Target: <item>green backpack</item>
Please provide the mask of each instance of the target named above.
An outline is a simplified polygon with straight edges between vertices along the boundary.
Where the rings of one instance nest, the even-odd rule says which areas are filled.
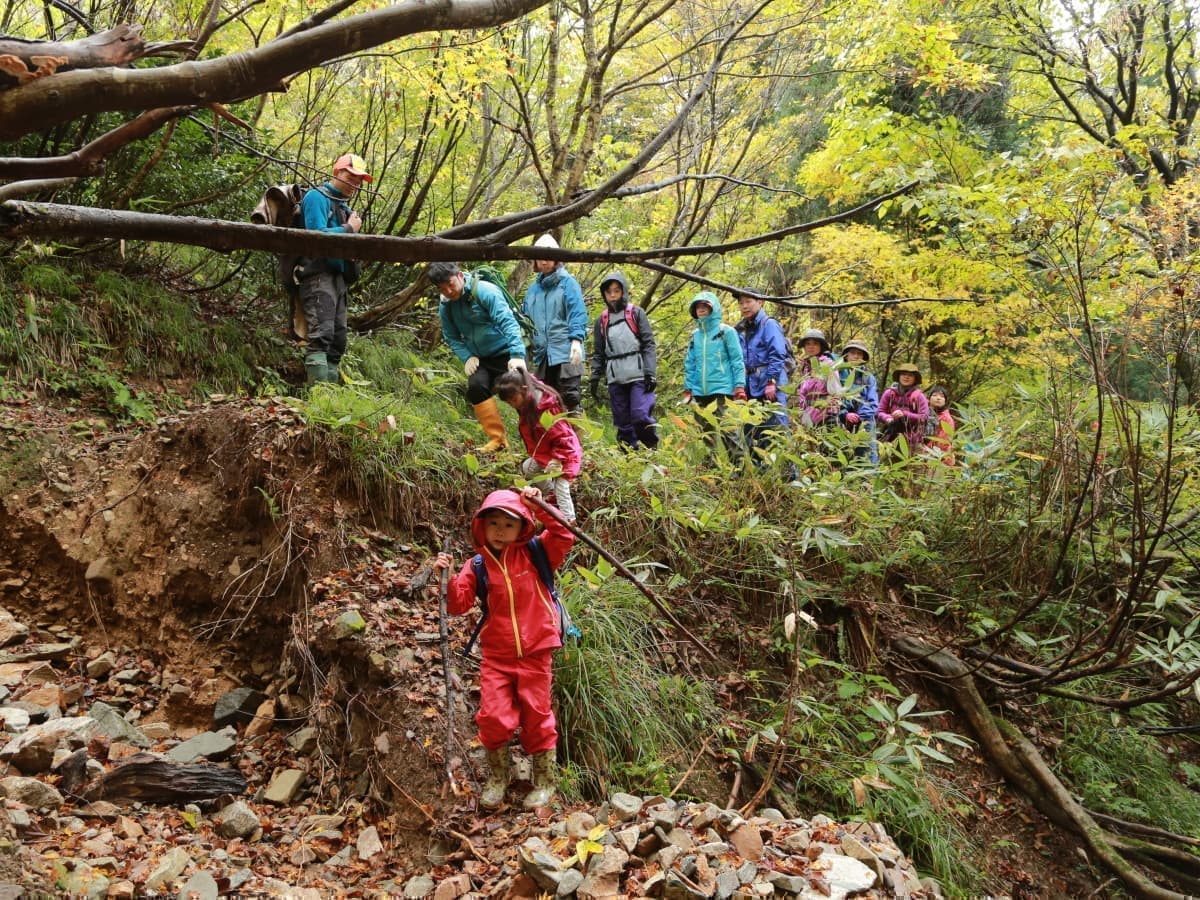
[[[522,306],[508,291],[505,277],[495,266],[487,264],[475,267],[471,272],[475,277],[496,287],[505,299],[527,343],[530,340],[535,329],[532,319],[524,313]]]

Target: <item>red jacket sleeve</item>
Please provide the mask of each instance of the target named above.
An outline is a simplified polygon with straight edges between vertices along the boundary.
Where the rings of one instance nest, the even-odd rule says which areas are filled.
[[[457,615],[465,614],[476,604],[476,580],[471,558],[467,559],[459,572],[450,579],[447,596],[447,609],[450,614]]]

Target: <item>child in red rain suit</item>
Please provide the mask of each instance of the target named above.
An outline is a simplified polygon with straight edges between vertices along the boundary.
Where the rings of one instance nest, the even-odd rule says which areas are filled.
[[[490,774],[480,798],[480,807],[493,810],[501,805],[510,779],[509,742],[519,727],[521,747],[533,757],[533,788],[523,801],[529,810],[547,805],[554,796],[557,779],[556,765],[557,727],[551,701],[553,651],[562,646],[560,613],[535,565],[528,544],[535,534],[535,515],[545,526],[539,538],[552,571],[559,569],[574,542],[574,534],[550,514],[527,501],[542,497],[537,487],[527,487],[521,490],[497,490],[489,494],[473,517],[471,530],[474,546],[483,559],[488,582],[488,613],[480,634],[480,708],[476,718],[479,739],[486,751]],[[449,583],[447,606],[451,614],[465,614],[476,602],[476,576],[469,559]],[[450,554],[440,553],[433,565],[440,570],[452,566]]]
[[[565,417],[565,401],[556,390],[533,376],[526,370],[503,373],[494,383],[497,396],[518,411],[519,417],[519,430],[529,455],[520,466],[525,479],[532,480],[543,474],[550,476],[544,486],[553,491],[557,508],[569,522],[575,522],[576,516],[570,485],[579,475],[582,462],[582,448],[577,434]],[[547,427],[542,418],[557,419]]]

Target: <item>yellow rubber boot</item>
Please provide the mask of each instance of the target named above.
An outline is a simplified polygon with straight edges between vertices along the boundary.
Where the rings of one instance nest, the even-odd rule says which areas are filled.
[[[507,747],[503,747],[496,750],[487,751],[487,760],[489,768],[489,775],[480,797],[479,804],[481,808],[491,810],[498,808],[503,802],[510,779],[510,755]]]
[[[495,398],[490,398],[484,402],[474,405],[473,409],[485,433],[490,439],[479,448],[479,452],[487,454],[494,453],[508,446],[506,428]]]
[[[524,807],[530,810],[545,806],[554,798],[557,786],[556,749],[552,749],[533,755],[533,789],[525,797],[523,803]]]

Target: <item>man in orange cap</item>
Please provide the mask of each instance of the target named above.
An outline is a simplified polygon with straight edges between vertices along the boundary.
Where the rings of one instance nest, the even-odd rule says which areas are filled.
[[[347,286],[357,280],[359,269],[357,261],[337,258],[305,258],[298,260],[296,275],[308,327],[308,349],[304,360],[308,383],[340,381],[339,363],[347,344]],[[347,152],[338,157],[332,168],[332,179],[305,193],[301,203],[305,229],[335,233],[359,233],[363,219],[348,204],[364,182],[373,181],[361,156]]]

